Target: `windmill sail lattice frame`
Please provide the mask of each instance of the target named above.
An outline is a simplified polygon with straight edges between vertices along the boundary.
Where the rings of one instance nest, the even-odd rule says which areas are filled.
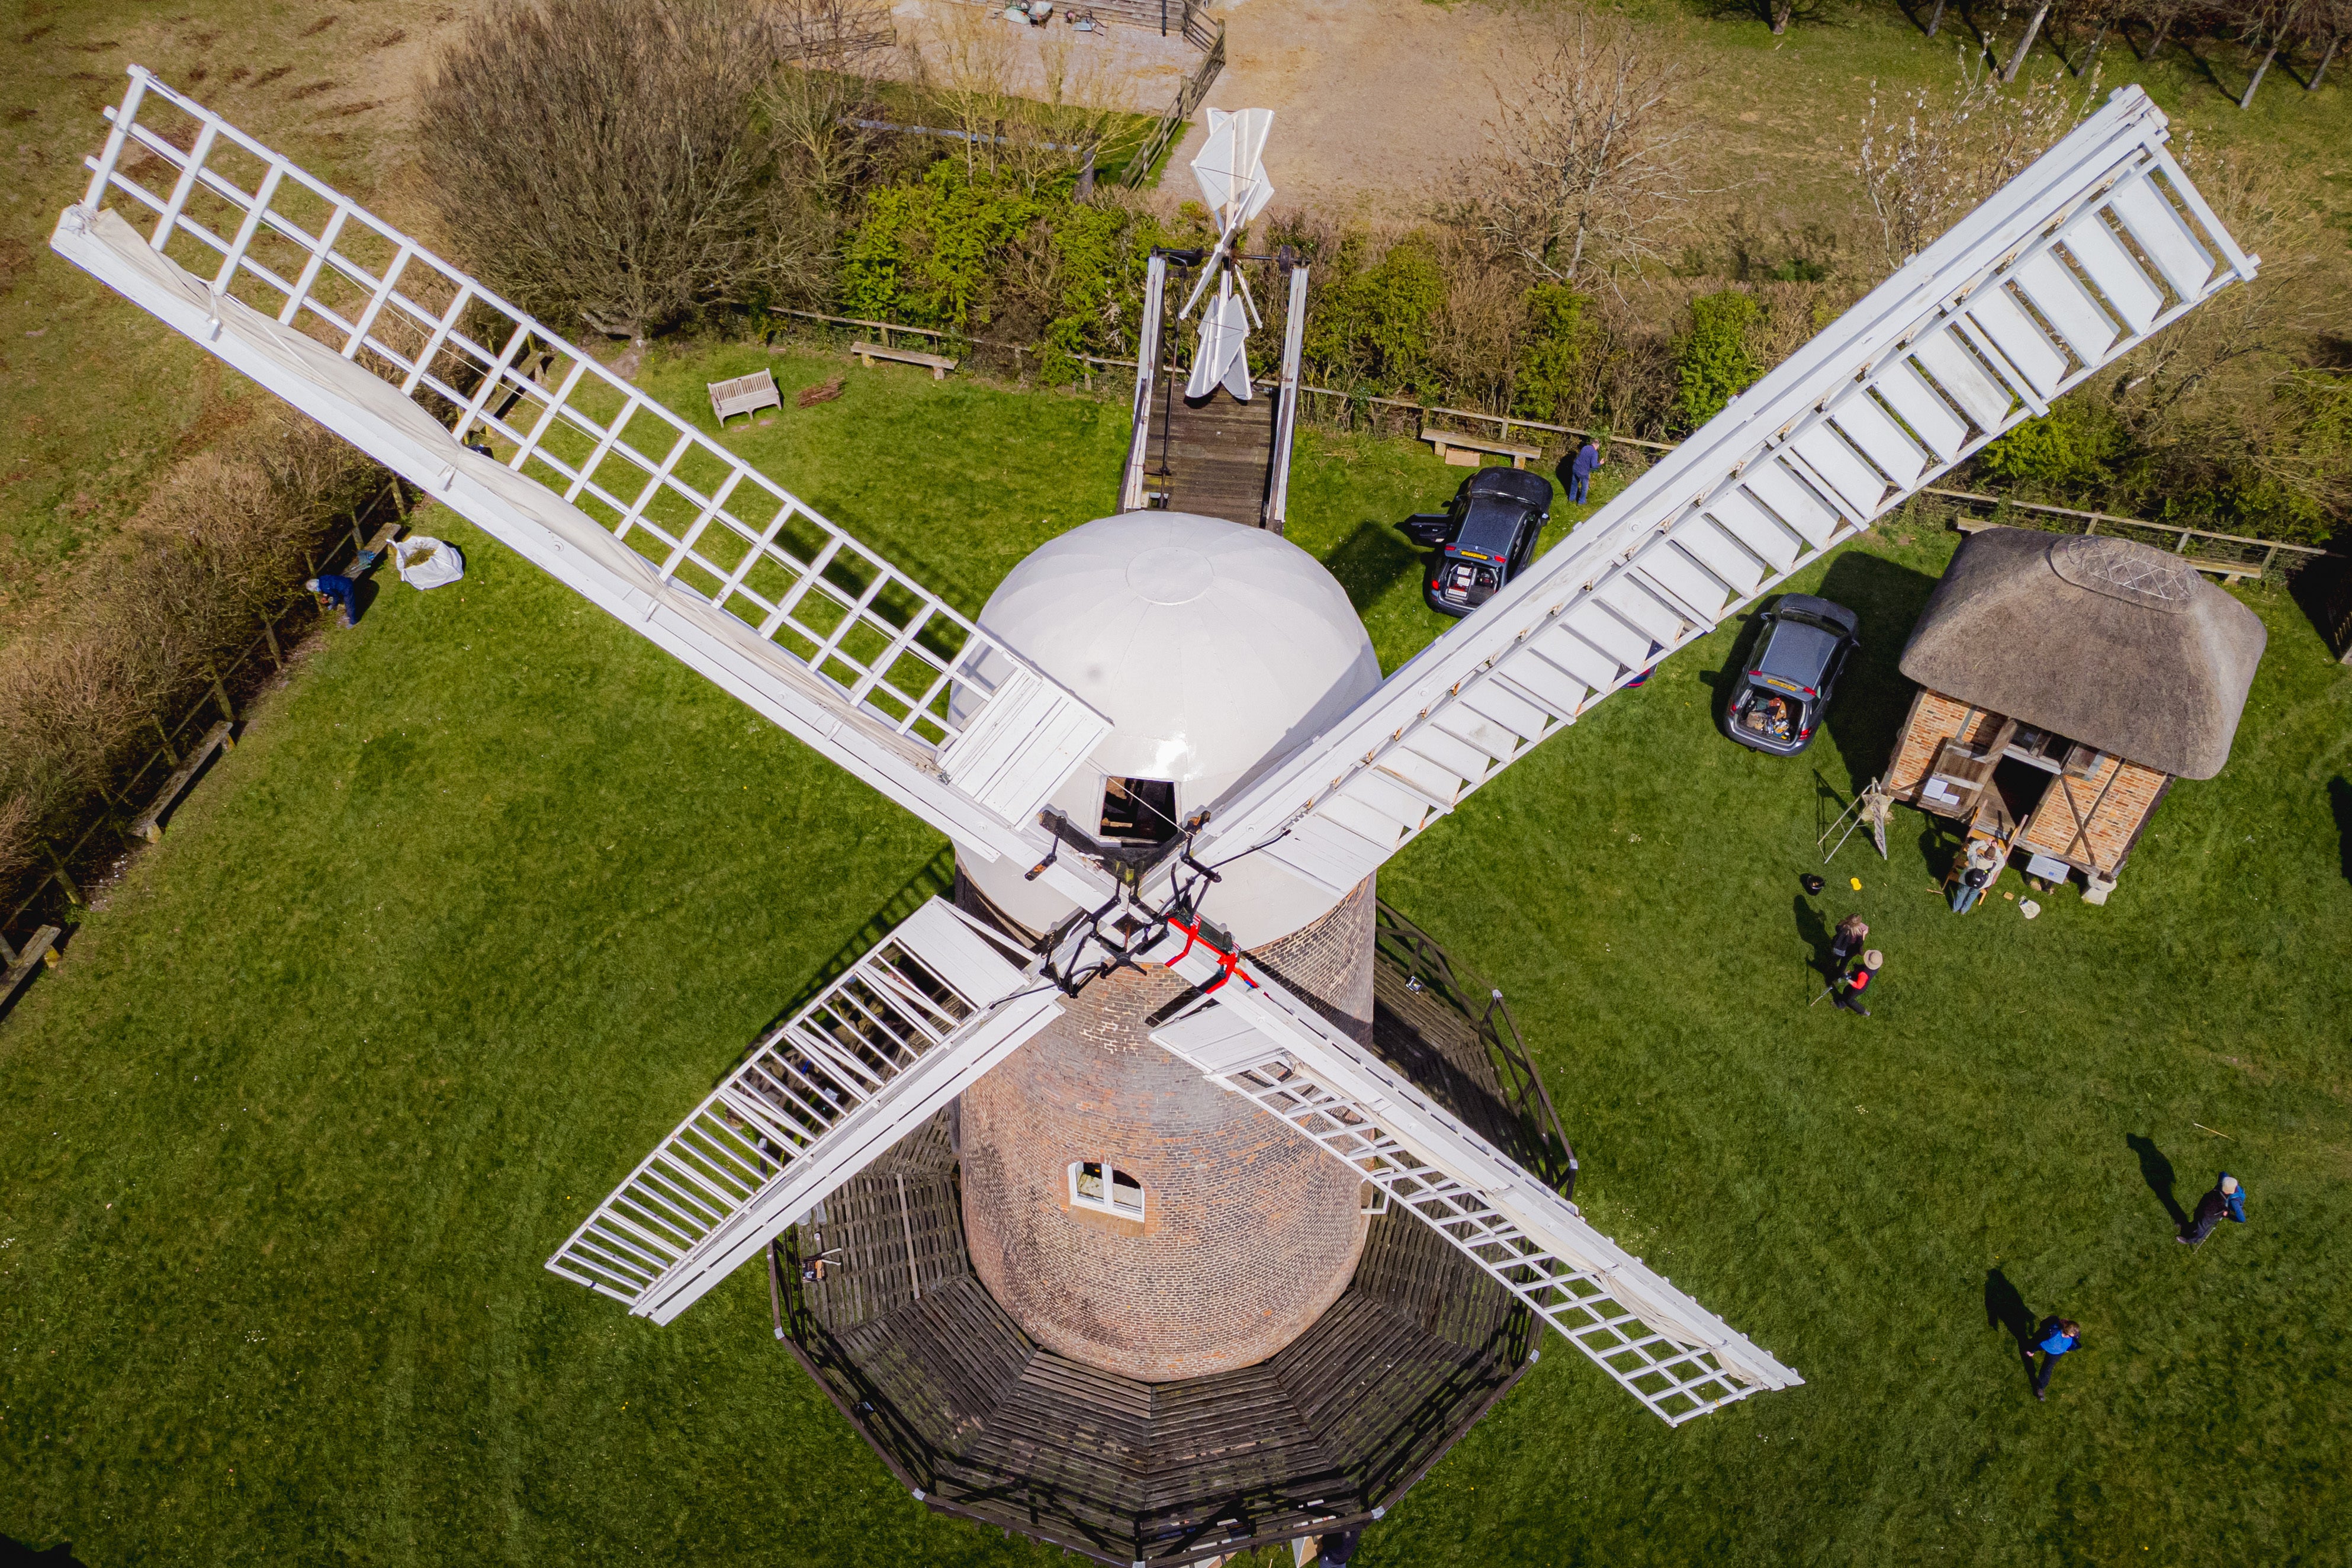
[[[1626,489],[1463,623],[1402,668],[1348,717],[1217,806],[1194,852],[1209,863],[1256,847],[1335,894],[1349,889],[1520,755],[1738,608],[1843,542],[1945,472],[2254,268],[2166,147],[2167,119],[2137,86],[2118,89],[2105,107]]]
[[[322,423],[984,859],[1035,855],[1046,843],[1033,815],[1109,730],[1107,721],[916,580],[560,335],[203,106],[135,66],[83,200],[60,216],[52,248]],[[1075,864],[1047,872],[1075,900],[1099,902],[1111,884]],[[178,116],[177,140],[140,119],[156,109]],[[130,169],[127,148],[170,182],[160,189]],[[116,200],[152,223],[143,235],[124,219]],[[508,442],[503,459],[478,448]]]

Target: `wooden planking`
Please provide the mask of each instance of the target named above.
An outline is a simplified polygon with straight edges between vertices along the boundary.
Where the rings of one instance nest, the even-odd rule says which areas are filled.
[[[1152,416],[1151,444],[1146,458],[1147,486],[1166,496],[1167,510],[1216,517],[1254,528],[1262,525],[1271,468],[1276,398],[1260,396],[1244,405],[1220,386],[1196,408],[1179,393],[1164,393]]]

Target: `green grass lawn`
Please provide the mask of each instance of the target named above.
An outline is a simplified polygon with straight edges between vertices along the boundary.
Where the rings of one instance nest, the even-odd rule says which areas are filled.
[[[746,1270],[667,1330],[546,1275],[542,1259],[772,1017],[943,878],[937,837],[449,516],[415,520],[466,548],[466,583],[423,596],[389,583],[358,630],[326,636],[0,1030],[0,1531],[87,1563],[1045,1563],[1051,1553],[929,1514],[902,1493],[771,1335],[764,1282]],[[1727,628],[1515,768],[1383,873],[1382,894],[1507,990],[1582,1161],[1586,1212],[1809,1380],[1669,1431],[1555,1339],[1536,1372],[1367,1539],[1365,1563],[2312,1563],[2339,1561],[2347,1483],[2345,1193],[2352,900],[2341,818],[2352,684],[2284,595],[2250,594],[2273,637],[2228,771],[2175,790],[2104,910],[2059,893],[2032,923],[1999,897],[1967,920],[1943,910],[1922,817],[1898,811],[1891,863],[1850,845],[1820,900],[1798,893],[1822,816],[1881,765],[1906,700],[1894,658],[1950,546],[1931,534],[1853,546],[1801,582],[1860,610],[1868,644],[1813,753],[1777,762],[1717,737],[1709,707],[1741,632]],[[718,375],[772,363],[787,410],[725,438],[968,609],[1034,543],[1108,507],[1122,443],[1120,405],[852,369],[844,399],[801,412],[788,395],[839,362],[733,350],[654,364],[649,384],[683,409]],[[1459,479],[1416,446],[1308,431],[1299,447],[1294,536],[1340,572],[1391,667],[1438,630],[1390,523]],[[1810,1008],[1809,947],[1853,908],[1891,956],[1873,1019]],[[2087,1330],[2039,1407],[1988,1304],[2006,1293]],[[2181,1249],[2149,1179],[2168,1166],[2184,1205],[2226,1163],[2250,1184],[2252,1225]]]

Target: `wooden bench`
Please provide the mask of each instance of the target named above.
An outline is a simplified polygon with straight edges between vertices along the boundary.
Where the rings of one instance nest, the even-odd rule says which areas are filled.
[[[380,527],[375,533],[355,554],[351,574],[355,577],[370,571],[382,558],[404,525],[404,519],[395,516]]]
[[[852,344],[851,353],[869,370],[877,358],[928,367],[931,370],[934,380],[940,380],[957,366],[957,360],[923,352],[861,342]]]
[[[2213,574],[2227,582],[2259,581],[2266,574],[2262,563],[2220,562],[2173,552],[2177,559],[2199,571]],[[1996,525],[1991,520],[1979,518],[1957,518],[1954,521],[1955,531],[1969,535]]]
[[[1476,467],[1484,454],[1509,457],[1514,469],[1525,469],[1528,460],[1540,458],[1541,449],[1437,430],[1424,429],[1418,437],[1432,444],[1436,456],[1449,465]]]
[[[37,930],[30,940],[12,955],[7,955],[5,943],[0,943],[0,954],[8,956],[8,966],[0,978],[0,1008],[5,1007],[38,967],[45,963],[52,967],[58,963],[54,946],[61,929],[53,925],[45,925]]]
[[[751,374],[707,384],[715,416],[722,426],[728,418],[737,414],[751,415],[764,407],[782,407],[781,397],[771,373],[763,369]]]
[[[167,778],[152,804],[131,823],[131,831],[151,842],[158,842],[163,834],[161,821],[184,792],[198,771],[215,751],[235,746],[231,721],[219,721],[183,759],[173,773]]]

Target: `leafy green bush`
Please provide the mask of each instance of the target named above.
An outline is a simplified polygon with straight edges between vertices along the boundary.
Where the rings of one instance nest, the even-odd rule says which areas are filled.
[[[1512,393],[1512,412],[1533,419],[1555,421],[1574,392],[1582,368],[1588,328],[1585,314],[1587,297],[1555,282],[1541,282],[1529,289],[1526,298],[1528,324]]]
[[[848,314],[961,331],[987,324],[1002,253],[1046,211],[1046,202],[1024,191],[1014,183],[969,175],[957,161],[944,158],[932,163],[919,182],[874,190],[844,252],[840,300]]]
[[[1311,295],[1305,355],[1327,374],[1337,373],[1341,380],[1372,383],[1398,395],[1430,397],[1440,394],[1429,363],[1432,328],[1447,294],[1445,279],[1428,237],[1416,232],[1395,241],[1366,266],[1373,242],[1359,230],[1344,237],[1332,260],[1338,276],[1322,284],[1319,303]]]
[[[1760,314],[1756,300],[1744,291],[1729,289],[1696,299],[1692,304],[1693,328],[1676,343],[1677,411],[1689,428],[1695,429],[1717,414],[1733,396],[1756,382],[1764,372],[1748,337]]]
[[[2048,416],[2028,421],[1987,446],[1977,460],[1980,469],[2034,490],[2060,497],[2079,497],[2089,489],[2112,484],[2126,445],[2124,435],[2103,404],[2089,396],[2069,396],[2055,403]]]

